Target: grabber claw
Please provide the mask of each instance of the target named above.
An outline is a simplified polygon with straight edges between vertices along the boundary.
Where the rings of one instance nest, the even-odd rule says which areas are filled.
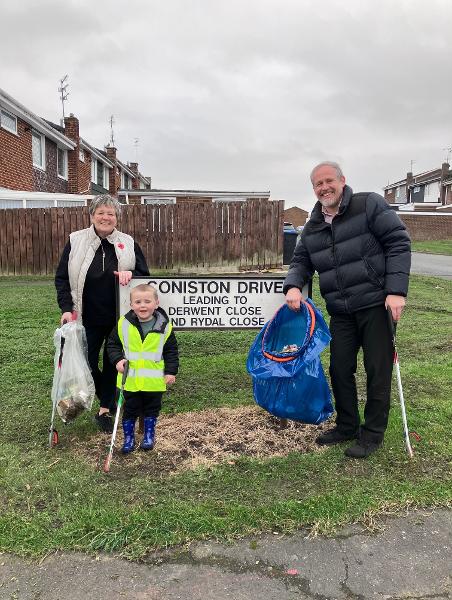
[[[51,428],[50,430],[49,428],[49,447],[52,448],[58,444],[59,442],[59,436],[57,431],[55,428]]]

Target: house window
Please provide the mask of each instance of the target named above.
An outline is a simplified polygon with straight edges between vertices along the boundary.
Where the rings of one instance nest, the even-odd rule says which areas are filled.
[[[85,155],[84,150],[83,148],[79,148],[79,159],[81,162],[85,162]]]
[[[395,197],[397,200],[400,196],[400,187],[397,187],[395,191]]]
[[[93,158],[91,162],[91,180],[93,183],[97,183],[97,160]]]
[[[169,198],[155,198],[143,197],[143,203],[147,205],[175,205],[176,203],[176,199],[175,197]]]
[[[99,161],[97,161],[97,179],[96,183],[101,187],[104,187],[104,181],[103,164]]]
[[[106,166],[104,166],[103,169],[103,186],[105,189],[109,189],[109,168]]]
[[[10,113],[2,109],[0,112],[0,124],[2,128],[12,133],[17,134],[17,118]]]
[[[67,180],[68,176],[68,157],[67,150],[58,147],[57,152],[57,171],[59,177]]]
[[[120,184],[121,189],[125,189],[125,175],[123,171],[121,171]]]
[[[45,169],[45,140],[44,136],[32,130],[32,153],[33,165],[43,170]]]
[[[413,193],[418,193],[420,192],[420,188],[419,186],[415,186],[413,189]]]

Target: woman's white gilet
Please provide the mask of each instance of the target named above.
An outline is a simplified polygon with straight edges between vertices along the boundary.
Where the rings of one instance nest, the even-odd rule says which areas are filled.
[[[96,233],[93,224],[89,228],[77,231],[70,234],[70,240],[71,248],[69,256],[68,267],[69,280],[73,302],[73,310],[77,312],[77,318],[80,318],[82,313],[82,299],[84,286],[87,272],[93,260],[95,254],[102,241]],[[113,244],[118,261],[118,271],[134,270],[136,262],[134,248],[134,241],[132,237],[115,229],[106,238],[109,242]]]

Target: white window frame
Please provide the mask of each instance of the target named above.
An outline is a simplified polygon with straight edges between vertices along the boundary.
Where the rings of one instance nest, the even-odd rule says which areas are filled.
[[[40,169],[44,171],[46,167],[45,154],[45,136],[42,134],[34,130],[32,130],[32,156],[33,166]],[[35,157],[33,151],[33,137],[40,138],[41,148],[41,153],[42,159],[41,163],[35,162]]]
[[[142,204],[149,205],[162,205],[160,204],[169,205],[175,205],[176,203],[176,197],[156,198],[143,196],[142,199]]]
[[[93,157],[92,156],[91,163],[91,182],[97,184],[97,159]]]
[[[125,174],[123,170],[121,170],[120,175],[120,185],[121,189],[125,189]]]
[[[108,190],[109,188],[109,169],[105,164],[103,167],[103,187]]]
[[[0,109],[0,126],[7,131],[16,135],[17,135],[17,117],[8,111],[3,109]],[[5,126],[4,119],[1,117],[4,115],[8,118],[13,119],[15,124],[14,127],[15,128],[11,128],[6,125]]]
[[[57,174],[60,179],[68,180],[68,151],[65,149],[58,147],[57,148]],[[63,166],[63,173],[60,173],[60,152],[62,152],[64,157]]]
[[[85,162],[85,153],[83,148],[79,148],[79,159],[81,162]]]

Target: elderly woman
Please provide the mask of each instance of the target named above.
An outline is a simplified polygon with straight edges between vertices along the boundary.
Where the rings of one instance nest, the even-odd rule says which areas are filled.
[[[101,407],[95,418],[101,430],[105,432],[111,432],[113,424],[111,412],[116,409],[116,368],[110,363],[104,344],[116,323],[116,307],[115,278],[122,285],[127,285],[133,275],[149,275],[147,264],[141,249],[132,237],[117,230],[116,227],[121,207],[120,202],[106,194],[95,197],[89,207],[91,226],[71,234],[62,254],[56,273],[55,280],[58,304],[62,312],[61,322],[81,318],[86,331],[88,350],[88,359]],[[104,343],[102,372],[98,365],[100,351]]]

